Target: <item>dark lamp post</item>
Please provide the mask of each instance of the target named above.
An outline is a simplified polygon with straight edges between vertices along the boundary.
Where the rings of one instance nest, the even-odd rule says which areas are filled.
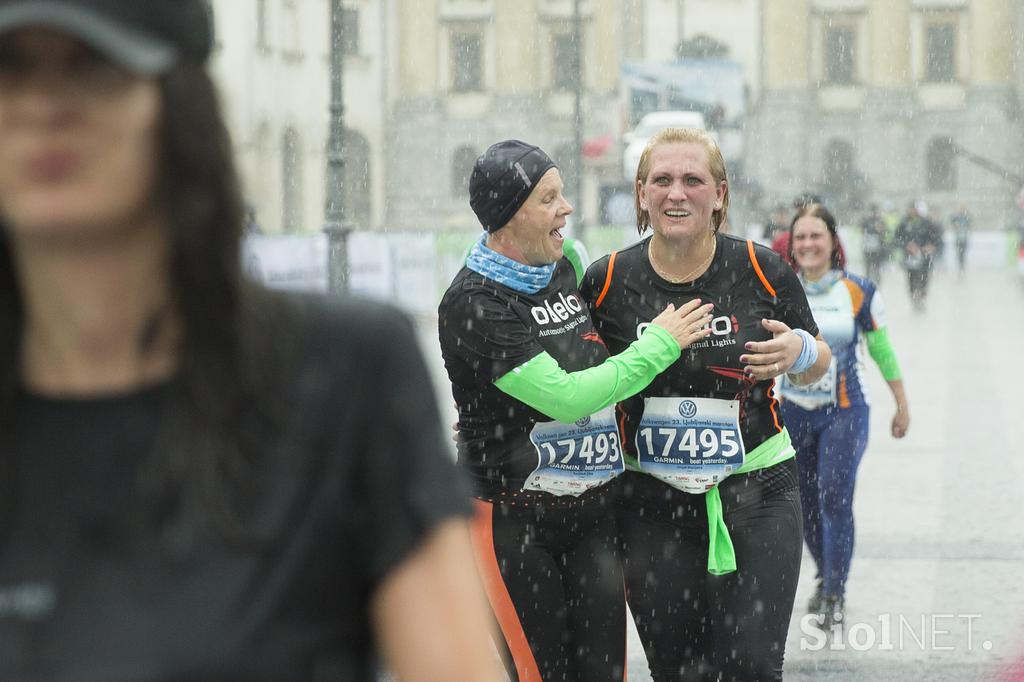
[[[343,0],[331,0],[330,11],[330,115],[327,148],[325,224],[323,229],[328,238],[329,249],[328,260],[329,292],[337,294],[347,290],[348,273],[347,252],[347,239],[353,228],[347,217],[343,193],[345,179],[344,174],[344,92],[343,88],[344,52]]]
[[[574,137],[573,152],[575,156],[574,190],[577,215],[575,223],[575,237],[582,242],[585,226],[585,219],[582,194],[583,190],[584,161],[583,154],[583,109],[584,79],[583,56],[583,36],[581,10],[581,0],[573,0],[573,12],[572,19],[573,23],[574,63],[575,68],[574,81],[574,101],[573,124]]]

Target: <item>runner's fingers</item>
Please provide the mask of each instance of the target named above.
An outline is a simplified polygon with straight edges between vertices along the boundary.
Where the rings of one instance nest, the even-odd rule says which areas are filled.
[[[683,326],[683,333],[685,337],[685,343],[679,344],[684,348],[706,337],[711,332],[710,327],[706,326],[710,319],[698,318],[696,321],[688,325]]]
[[[710,321],[710,315],[708,318],[699,320],[689,327],[689,332],[694,338],[696,340],[704,338],[711,334],[711,330],[709,326],[707,326]]]
[[[762,327],[774,334],[781,334],[791,330],[789,326],[779,320],[769,319],[762,319]]]
[[[681,317],[685,317],[696,310],[701,307],[701,299],[692,299],[677,309]],[[704,307],[711,308],[710,303]]]
[[[786,363],[786,355],[781,352],[772,352],[770,353],[750,353],[740,356],[739,361],[746,365],[766,366],[776,362],[782,367],[788,366]]]
[[[712,319],[710,313],[714,304],[708,304],[701,306],[696,306],[690,307],[692,301],[685,306],[679,309],[680,316],[684,323],[688,325],[698,321],[702,324],[707,324]]]
[[[700,308],[681,318],[677,319],[676,323],[681,330],[687,333],[691,333],[708,325],[712,319],[711,315],[702,313]]]
[[[773,378],[782,374],[784,366],[781,363],[775,362],[767,365],[749,365],[744,368],[746,375],[759,381]]]
[[[709,314],[699,315],[695,317],[689,318],[687,323],[689,327],[698,330],[706,329],[710,334],[710,323],[713,317]]]
[[[745,349],[752,353],[774,353],[782,351],[785,345],[777,339],[772,339],[767,341],[757,342],[747,342],[745,345]]]

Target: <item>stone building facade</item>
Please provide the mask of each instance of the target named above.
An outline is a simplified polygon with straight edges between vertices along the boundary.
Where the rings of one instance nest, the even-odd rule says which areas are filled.
[[[213,0],[218,44],[210,68],[217,82],[234,144],[246,198],[262,231],[272,233],[316,232],[324,227],[326,147],[329,122],[329,36],[331,0]],[[384,224],[385,72],[389,0],[343,0],[345,64],[346,178],[343,190],[349,217],[360,230]]]
[[[468,206],[468,177],[475,159],[490,144],[503,138],[520,138],[542,146],[561,165],[571,201],[574,185],[573,33],[572,0],[400,0],[396,40],[398,46],[389,124],[387,163],[388,223],[395,229],[418,230],[471,229],[477,224]],[[636,0],[582,0],[582,58],[584,77],[584,139],[619,134],[617,85],[624,47],[636,15],[624,10]],[[609,156],[609,163],[588,163],[583,182],[584,204],[593,206],[601,175],[618,169]]]
[[[922,197],[944,217],[965,202],[980,229],[1000,229],[1013,217],[1016,183],[970,160],[960,149],[998,166],[1019,173],[1024,143],[1020,65],[1022,14],[1019,0],[773,0],[762,4],[762,91],[748,126],[749,170],[771,201],[786,201],[804,190],[822,194],[841,210],[852,211],[867,201],[890,201],[898,205]]]

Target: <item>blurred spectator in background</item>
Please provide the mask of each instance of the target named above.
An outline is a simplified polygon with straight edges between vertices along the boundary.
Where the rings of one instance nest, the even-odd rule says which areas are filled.
[[[789,232],[790,212],[784,204],[777,204],[773,209],[765,225],[763,236],[764,241],[770,245],[778,235],[783,232]]]
[[[909,291],[914,309],[919,312],[924,310],[928,287],[935,257],[938,255],[942,237],[941,228],[928,218],[928,206],[922,199],[908,205],[906,215],[897,229],[894,239],[896,245],[902,252],[902,263],[907,273]]]
[[[957,256],[958,272],[963,275],[966,268],[966,258],[969,246],[972,220],[965,203],[961,203],[957,211],[950,216],[950,225],[953,231],[954,240]]]
[[[887,228],[879,206],[875,204],[871,204],[869,212],[861,222],[863,253],[867,278],[876,284],[880,284],[884,267],[888,259],[889,249]]]

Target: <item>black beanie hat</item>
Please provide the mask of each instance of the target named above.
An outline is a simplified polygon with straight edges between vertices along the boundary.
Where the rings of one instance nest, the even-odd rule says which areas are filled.
[[[557,165],[539,147],[517,140],[506,140],[492,145],[476,161],[469,181],[470,205],[485,229],[492,233],[506,225],[526,200],[536,184],[547,171]]]

